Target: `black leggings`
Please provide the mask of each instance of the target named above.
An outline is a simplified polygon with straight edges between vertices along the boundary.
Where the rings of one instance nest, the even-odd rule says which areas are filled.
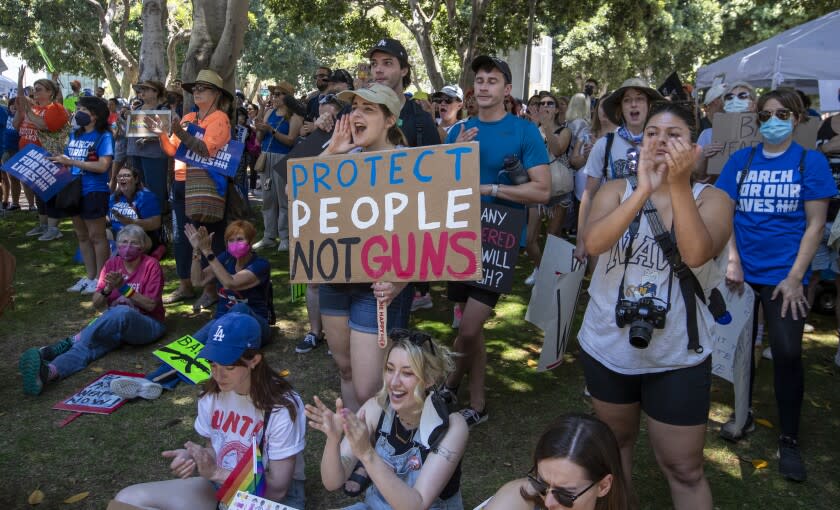
[[[778,295],[775,300],[770,299],[776,286],[770,285],[750,284],[756,294],[753,327],[753,345],[750,372],[750,406],[751,408],[755,374],[755,345],[758,321],[758,306],[762,306],[773,359],[774,375],[774,387],[778,410],[781,433],[794,438],[798,437],[799,426],[804,390],[804,372],[802,362],[802,340],[805,321],[804,316],[794,321],[789,308],[785,318],[781,318],[782,297]]]

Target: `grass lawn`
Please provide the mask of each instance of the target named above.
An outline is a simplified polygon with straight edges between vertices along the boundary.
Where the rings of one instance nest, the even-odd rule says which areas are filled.
[[[0,476],[10,484],[0,492],[0,508],[27,508],[27,496],[37,488],[47,496],[39,508],[103,508],[119,489],[133,483],[169,478],[168,463],[159,452],[198,438],[193,429],[198,388],[182,384],[155,401],[132,401],[110,416],[84,415],[63,428],[57,426],[68,414],[50,407],[108,369],[148,373],[158,365],[151,353],[160,344],[116,350],[72,377],[47,387],[41,397],[24,396],[17,370],[18,355],[28,347],[44,345],[74,333],[95,315],[89,297],[64,292],[83,274],[83,267],[70,262],[77,246],[69,221],[62,222],[63,239],[46,243],[22,235],[36,223],[35,213],[17,212],[0,219],[0,242],[17,257],[17,305],[0,319],[0,352],[8,368],[0,372],[0,453]],[[564,364],[550,372],[539,373],[534,369],[541,344],[541,332],[523,320],[530,291],[521,283],[531,269],[520,264],[514,292],[501,300],[486,328],[489,358],[488,392],[490,420],[472,431],[463,466],[463,493],[466,509],[471,509],[507,481],[527,473],[533,446],[542,429],[559,414],[571,411],[589,412],[576,345],[571,346]],[[801,442],[809,473],[807,484],[786,483],[778,474],[775,455],[778,430],[761,426],[746,440],[735,446],[718,439],[718,428],[731,412],[732,390],[726,381],[715,379],[712,390],[712,405],[706,442],[706,468],[717,508],[793,508],[828,509],[840,507],[840,484],[835,477],[840,456],[840,397],[836,391],[840,370],[832,364],[837,341],[832,317],[814,316],[816,331],[805,338],[806,395],[803,408]],[[308,327],[304,303],[290,303],[287,254],[268,253],[271,262],[277,312],[276,339],[266,351],[274,368],[290,370],[290,379],[308,402],[315,393],[329,400],[336,398],[340,380],[325,347],[300,356],[293,347]],[[633,476],[643,509],[670,508],[669,493],[643,430],[639,440]],[[306,452],[308,509],[336,508],[352,503],[342,493],[327,493],[321,485],[318,468],[324,436],[310,430]],[[434,308],[416,313],[413,325],[435,334],[443,342],[452,342],[451,307],[444,297],[445,284],[434,284]],[[211,317],[209,311],[194,316],[189,305],[167,307],[166,343],[196,330]],[[759,367],[755,396],[756,416],[777,425],[771,363],[763,359]],[[175,289],[174,260],[165,260],[166,293]],[[63,499],[86,490],[91,495],[76,504],[62,504]],[[768,467],[755,470],[751,459],[767,459]]]

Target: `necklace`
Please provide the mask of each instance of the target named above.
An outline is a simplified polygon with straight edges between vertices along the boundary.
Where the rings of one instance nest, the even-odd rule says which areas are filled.
[[[396,416],[395,425],[393,429],[394,436],[398,439],[401,443],[406,444],[410,441],[412,441],[418,429],[416,428],[409,432],[404,426],[398,416]],[[402,437],[399,432],[400,427],[407,433],[407,437]]]

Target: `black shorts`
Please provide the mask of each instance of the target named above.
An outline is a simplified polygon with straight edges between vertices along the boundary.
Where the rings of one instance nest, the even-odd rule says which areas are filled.
[[[494,308],[500,298],[501,294],[490,291],[460,282],[455,282],[451,281],[447,283],[447,295],[449,300],[458,303],[465,303],[471,298],[492,308]]]
[[[696,366],[662,372],[636,375],[625,375],[612,371],[583,351],[581,356],[587,388],[593,398],[607,403],[618,404],[640,403],[642,409],[650,417],[665,424],[679,426],[693,426],[707,423],[710,404],[711,366],[711,355]]]
[[[79,206],[74,208],[60,209],[55,209],[54,205],[55,197],[47,202],[47,212],[49,217],[57,218],[61,218],[78,216],[85,220],[92,220],[106,217],[108,213],[109,197],[109,192],[91,192],[82,196]]]

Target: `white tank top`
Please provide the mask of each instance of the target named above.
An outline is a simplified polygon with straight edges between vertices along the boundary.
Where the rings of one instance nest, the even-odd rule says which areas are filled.
[[[609,251],[599,256],[589,288],[590,299],[578,337],[583,350],[612,371],[629,375],[666,371],[697,365],[712,353],[711,337],[714,320],[706,305],[697,298],[698,335],[703,352],[699,354],[687,348],[688,340],[685,303],[681,293],[678,277],[674,275],[671,283],[670,305],[664,329],[654,329],[647,349],[634,348],[629,342],[629,325],[619,329],[616,324],[615,312],[621,280],[625,273],[625,252],[630,235],[628,230]],[[662,299],[656,303],[667,307],[671,267],[655,239],[645,214],[642,214],[637,236],[634,241],[624,283],[624,299],[636,301],[646,296]],[[726,252],[698,268],[692,268],[707,296],[720,281],[725,273]],[[695,201],[708,184],[694,184],[692,191]],[[621,202],[627,200],[634,190],[628,182]]]

